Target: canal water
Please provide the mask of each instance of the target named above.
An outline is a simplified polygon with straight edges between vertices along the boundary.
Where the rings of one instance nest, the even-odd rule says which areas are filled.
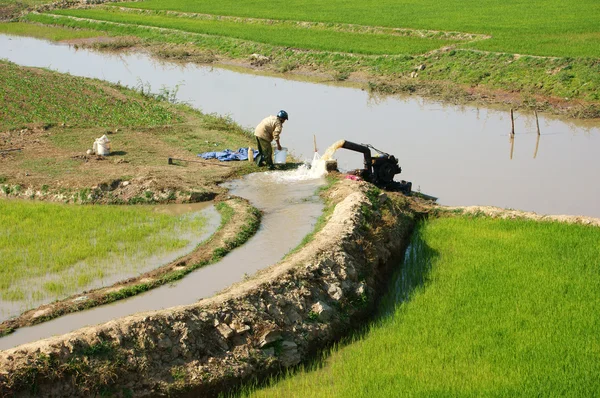
[[[254,127],[263,117],[285,108],[291,116],[281,135],[282,144],[298,157],[309,161],[314,156],[313,137],[321,154],[331,144],[341,139],[368,144],[396,156],[403,170],[396,178],[412,181],[413,189],[439,198],[439,203],[447,205],[492,205],[551,214],[583,215],[600,217],[600,186],[595,183],[600,165],[600,124],[567,121],[540,115],[541,136],[537,136],[534,116],[517,112],[515,140],[509,140],[511,124],[508,112],[481,108],[447,105],[414,97],[374,97],[360,89],[247,74],[208,66],[184,65],[159,62],[144,54],[104,54],[34,39],[0,35],[0,57],[24,66],[44,67],[74,75],[97,78],[132,87],[149,86],[155,91],[178,88],[178,99],[206,112],[228,115],[243,126]],[[303,170],[295,172],[270,172],[251,175],[227,185],[232,193],[248,199],[264,212],[261,228],[251,240],[217,264],[200,269],[178,282],[114,304],[70,315],[32,327],[19,329],[13,334],[0,339],[0,350],[134,313],[193,303],[202,298],[210,296],[260,269],[277,262],[311,230],[322,210],[322,204],[314,193],[323,180]],[[362,155],[341,149],[334,153],[342,170],[362,167]]]
[[[360,89],[290,80],[236,72],[215,67],[160,62],[144,54],[109,54],[77,49],[72,46],[33,39],[0,35],[0,57],[22,65],[44,67],[74,75],[97,78],[132,87],[149,85],[157,93],[162,87],[172,89],[178,86],[178,98],[205,112],[229,115],[243,126],[254,127],[263,117],[285,108],[291,116],[281,135],[281,143],[298,157],[310,160],[314,152],[313,135],[320,154],[331,144],[341,139],[368,144],[396,156],[403,171],[395,178],[411,181],[414,189],[439,198],[438,203],[446,205],[489,205],[536,212],[542,214],[564,214],[600,217],[600,184],[596,183],[600,169],[600,123],[563,120],[541,114],[539,121],[541,134],[538,138],[535,117],[529,112],[516,112],[514,141],[510,141],[511,122],[509,112],[469,106],[452,106],[416,97],[375,97]],[[362,155],[340,149],[336,154],[341,169],[353,169],[362,167]]]
[[[243,178],[226,184],[232,195],[244,197],[263,212],[260,230],[241,247],[234,250],[219,262],[199,269],[191,273],[181,280],[115,303],[71,314],[33,326],[17,329],[13,334],[0,338],[0,350],[11,348],[18,345],[57,335],[64,334],[85,326],[99,324],[117,318],[141,312],[192,304],[203,298],[209,297],[263,268],[276,263],[299,244],[306,235],[311,232],[323,209],[323,204],[316,192],[325,181],[321,176],[312,174],[304,168],[287,172],[279,171],[251,174]]]

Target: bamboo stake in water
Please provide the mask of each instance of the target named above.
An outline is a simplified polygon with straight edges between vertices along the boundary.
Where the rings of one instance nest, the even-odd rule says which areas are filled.
[[[537,135],[537,136],[535,149],[533,157],[535,159],[537,155],[539,144],[540,138],[540,134]]]
[[[534,110],[534,112],[536,119],[537,134],[536,145],[533,157],[535,159],[537,155],[539,144],[540,137],[541,133],[540,131],[538,115],[537,110]]]
[[[512,107],[510,112],[511,116],[511,123],[512,127],[511,131],[511,135],[514,137],[515,132],[514,123],[514,116]]]
[[[511,147],[510,150],[510,157],[511,161],[513,159],[514,143],[514,134],[512,134],[510,138]]]

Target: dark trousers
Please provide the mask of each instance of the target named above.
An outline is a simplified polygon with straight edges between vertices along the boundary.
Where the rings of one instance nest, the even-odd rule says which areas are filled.
[[[272,150],[271,143],[261,138],[256,137],[257,143],[257,147],[259,154],[255,160],[256,164],[261,167],[265,162],[268,167],[273,167]]]

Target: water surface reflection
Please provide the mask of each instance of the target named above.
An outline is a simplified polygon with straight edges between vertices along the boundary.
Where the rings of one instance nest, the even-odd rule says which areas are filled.
[[[98,78],[134,87],[143,82],[158,90],[163,86],[172,88],[180,84],[178,98],[204,111],[228,115],[244,126],[253,127],[265,116],[285,108],[291,115],[282,135],[282,144],[299,156],[308,160],[312,159],[314,134],[321,149],[340,139],[370,144],[399,158],[403,173],[396,178],[413,181],[413,189],[438,197],[440,203],[448,205],[492,205],[551,214],[577,214],[600,217],[600,184],[596,184],[600,161],[600,130],[598,122],[569,122],[543,115],[538,119],[542,136],[537,136],[535,115],[523,112],[515,112],[515,138],[510,144],[511,123],[510,112],[466,106],[446,105],[416,97],[399,98],[373,96],[359,89],[295,81],[235,72],[225,69],[158,62],[143,54],[107,55],[33,39],[0,36],[0,56],[22,65],[47,67],[76,75]],[[337,151],[340,168],[350,169],[362,167],[362,155],[347,151]]]

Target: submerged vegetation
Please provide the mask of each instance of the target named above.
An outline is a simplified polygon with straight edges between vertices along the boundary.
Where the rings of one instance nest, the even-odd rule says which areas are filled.
[[[414,236],[401,272],[388,298],[388,312],[361,337],[349,344],[335,348],[325,360],[274,382],[266,389],[245,392],[244,396],[385,397],[401,395],[420,396],[548,396],[558,395],[595,396],[600,390],[597,374],[600,370],[597,331],[600,326],[600,315],[596,310],[600,297],[600,229],[588,226],[518,220],[497,220],[480,217],[457,217],[431,220],[420,226]]]
[[[143,258],[183,248],[189,244],[189,240],[183,237],[190,234],[201,234],[206,222],[205,218],[191,215],[172,216],[155,212],[152,208],[144,207],[71,206],[48,203],[35,203],[0,200],[0,224],[4,226],[0,234],[0,293],[2,301],[36,301],[46,297],[55,299],[81,290],[97,280],[118,272],[124,263],[132,262],[128,269],[130,273]]]

